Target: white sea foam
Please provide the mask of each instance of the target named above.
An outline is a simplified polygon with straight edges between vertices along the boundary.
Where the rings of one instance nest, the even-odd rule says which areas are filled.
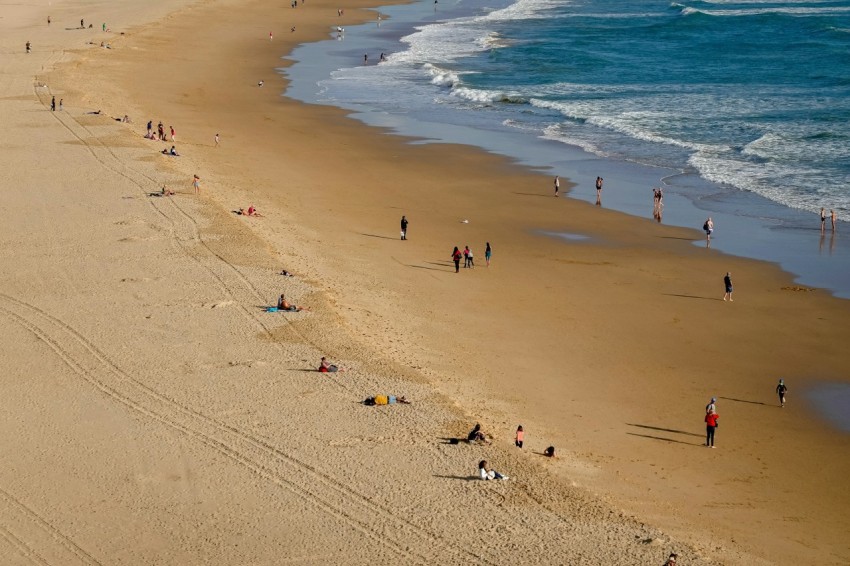
[[[850,12],[850,7],[846,6],[827,6],[819,7],[797,6],[781,7],[775,6],[760,8],[724,9],[714,9],[710,10],[700,9],[693,7],[685,7],[681,10],[681,14],[685,16],[699,13],[710,16],[746,16],[770,14],[781,14],[798,16],[819,15],[831,15]]]

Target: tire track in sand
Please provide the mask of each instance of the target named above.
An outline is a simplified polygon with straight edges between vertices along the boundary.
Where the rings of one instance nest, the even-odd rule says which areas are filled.
[[[54,543],[49,551],[55,555],[58,551],[63,557],[60,565],[79,563],[88,566],[103,566],[97,560],[54,526],[37,512],[16,498],[4,489],[0,488],[0,499],[6,512],[14,517],[14,527],[21,528],[27,524],[33,525],[39,530],[48,535]],[[0,535],[22,555],[35,564],[50,565],[41,555],[45,552],[39,552],[33,547],[35,543],[31,542],[26,542],[19,536],[14,534],[7,528],[0,526]]]
[[[494,563],[486,558],[454,544],[437,534],[377,503],[317,467],[288,454],[261,437],[205,415],[188,405],[158,392],[124,372],[93,344],[72,327],[35,306],[0,292],[0,313],[27,330],[52,350],[72,371],[109,398],[142,415],[210,448],[251,472],[299,497],[409,561],[420,563]]]

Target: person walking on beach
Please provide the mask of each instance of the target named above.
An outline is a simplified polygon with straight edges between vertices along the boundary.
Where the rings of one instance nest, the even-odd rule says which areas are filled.
[[[554,195],[555,197],[559,197],[559,189],[560,185],[559,180],[559,176],[555,176],[554,181]]]
[[[711,446],[709,447],[714,448],[714,443],[715,431],[719,424],[718,422],[719,416],[715,411],[712,411],[705,416],[706,428],[706,446]]]
[[[199,177],[195,174],[194,176],[193,174],[193,183],[192,183],[195,193],[195,194],[199,194],[200,189],[199,185],[199,181],[200,181]]]
[[[711,242],[711,237],[713,233],[713,229],[714,227],[712,218],[708,217],[704,224],[703,229],[705,231],[706,235],[707,248],[710,248]]]
[[[145,137],[151,138],[153,129],[152,120],[149,120],[147,124],[147,136]]]
[[[172,142],[174,142],[176,137],[175,130],[173,126],[170,126],[170,138]]]
[[[519,425],[516,431],[515,443],[516,447],[522,449],[523,445],[524,437],[524,433],[523,426]]]
[[[400,222],[401,234],[401,240],[407,240],[406,236],[409,222],[407,220],[405,215],[403,215]]]
[[[59,110],[60,112],[63,111],[63,99],[60,98],[59,105]]]
[[[486,241],[485,256],[486,266],[489,267],[492,253],[492,249],[490,243]]]
[[[28,55],[31,51],[31,42],[29,41],[27,41],[25,45],[26,52]]]
[[[468,245],[464,248],[463,252],[464,264],[464,268],[469,268],[469,249]]]
[[[833,234],[836,230],[836,227],[837,217],[836,213],[833,208],[830,211],[831,223],[831,227]]]
[[[468,252],[467,257],[468,268],[474,268],[474,256],[472,250],[467,247]]]
[[[455,265],[456,273],[459,273],[460,266],[460,262],[462,255],[458,247],[455,245],[452,255],[452,259]]]
[[[825,208],[822,207],[820,211],[821,231],[822,235],[825,231],[825,225],[826,217]]]
[[[784,379],[779,379],[779,382],[776,388],[776,392],[779,398],[780,405],[783,409],[785,405],[785,399],[788,388],[784,383]]]
[[[220,137],[218,133],[216,133],[214,137],[214,141],[215,147],[219,147],[220,139]]]
[[[596,205],[601,206],[601,193],[603,186],[603,180],[604,179],[599,176],[597,176],[595,184],[597,194],[597,198]]]
[[[716,410],[716,403],[717,399],[716,397],[712,397],[710,401],[707,405],[705,410],[706,414],[717,411]]]
[[[53,96],[51,100],[51,111],[55,111],[56,109],[56,103],[55,96]]]
[[[724,278],[725,293],[723,299],[725,302],[727,299],[731,302],[733,301],[732,296],[733,288],[731,278],[731,272],[727,272]]]

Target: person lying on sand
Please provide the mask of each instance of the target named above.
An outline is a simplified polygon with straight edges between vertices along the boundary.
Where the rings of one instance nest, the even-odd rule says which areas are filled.
[[[470,433],[469,433],[467,438],[468,442],[477,442],[488,443],[486,436],[481,430],[481,426],[478,422],[476,424]]]
[[[238,209],[237,214],[239,215],[255,217],[263,217],[263,215],[258,212],[253,206],[248,206],[250,207],[246,210],[242,208]]]
[[[369,406],[380,405],[385,405],[398,403],[403,404],[410,404],[409,400],[406,400],[405,396],[396,397],[392,395],[376,395],[378,396],[371,397],[364,400],[364,404]]]
[[[301,307],[296,306],[288,302],[285,298],[284,294],[281,294],[279,298],[277,306],[278,310],[296,312],[305,311],[309,311],[309,308]]]
[[[326,357],[322,356],[320,364],[318,371],[323,373],[334,372],[343,372],[347,369],[334,365],[327,361]]]
[[[478,466],[480,479],[485,480],[508,480],[509,477],[498,472],[492,469],[488,469],[486,460],[480,461]]]
[[[291,273],[284,269],[284,270],[281,271],[281,275],[287,277],[294,277],[294,274]]]

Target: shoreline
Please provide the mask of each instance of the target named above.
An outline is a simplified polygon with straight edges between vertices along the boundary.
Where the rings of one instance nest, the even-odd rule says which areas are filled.
[[[355,47],[343,49],[344,44],[377,45],[389,32],[367,23],[349,31],[353,38],[344,38],[343,44],[333,39],[297,48],[287,59],[296,61],[300,56],[321,63],[324,73],[311,62],[304,71],[296,64],[284,70],[285,76],[295,78],[286,95],[311,104],[333,104],[346,110],[350,116],[368,125],[386,128],[403,138],[422,139],[418,143],[449,143],[473,146],[505,156],[535,170],[547,170],[580,182],[567,196],[591,203],[595,200],[592,180],[599,171],[606,174],[606,196],[604,206],[641,218],[651,218],[650,186],[663,186],[666,193],[664,223],[699,231],[706,216],[713,216],[717,228],[713,244],[716,250],[742,257],[774,263],[794,275],[796,284],[822,289],[840,298],[850,298],[850,276],[842,267],[850,258],[850,251],[837,234],[827,229],[827,234],[820,236],[815,216],[757,195],[712,183],[690,172],[620,161],[588,153],[580,148],[497,125],[485,117],[464,116],[465,111],[454,110],[458,123],[449,124],[433,118],[423,109],[399,112],[390,104],[386,110],[380,101],[353,94],[353,100],[330,99],[326,93],[318,94],[312,84],[316,80],[329,81],[330,69],[352,65],[344,53],[357,51]],[[402,5],[397,9],[386,10],[393,16],[403,18],[402,32],[394,32],[391,37],[431,23],[428,10],[412,5]],[[434,87],[433,96],[443,96],[446,88]],[[363,87],[344,80],[345,89]],[[331,89],[338,98],[348,93]],[[694,237],[695,245],[699,245],[701,237]],[[486,126],[483,131],[470,124]],[[839,233],[844,222],[839,220]]]
[[[481,419],[498,440],[490,455],[527,474],[504,495],[511,504],[498,520],[509,545],[521,539],[517,516],[552,534],[562,518],[551,523],[532,502],[537,491],[559,477],[557,493],[547,494],[556,508],[594,493],[617,509],[621,505],[656,524],[700,549],[689,561],[740,563],[753,557],[780,562],[810,555],[811,549],[794,540],[781,544],[735,522],[776,520],[778,505],[799,516],[795,527],[818,544],[823,560],[840,560],[841,495],[796,483],[800,477],[837,487],[848,462],[836,459],[820,470],[810,450],[843,450],[848,439],[803,416],[785,438],[788,453],[765,453],[759,430],[784,427],[780,416],[735,401],[762,399],[761,384],[750,375],[794,374],[793,386],[815,377],[787,346],[768,358],[780,343],[817,353],[828,379],[842,381],[841,342],[846,339],[846,305],[833,298],[781,291],[789,278],[775,267],[733,257],[700,258],[674,238],[688,239],[689,230],[651,226],[648,236],[633,237],[639,221],[577,202],[565,204],[569,220],[551,210],[546,199],[519,197],[512,187],[547,181],[504,159],[459,146],[412,146],[345,118],[342,111],[277,100],[272,79],[261,93],[254,84],[274,67],[260,27],[270,10],[249,2],[229,31],[212,26],[233,2],[218,2],[133,33],[124,40],[132,49],[86,53],[104,74],[68,74],[69,85],[98,95],[108,113],[129,102],[150,114],[167,107],[177,119],[183,157],[156,178],[188,185],[187,169],[200,172],[204,205],[190,208],[200,219],[201,241],[256,278],[272,299],[274,264],[307,276],[291,282],[297,302],[307,298],[317,312],[272,329],[265,341],[290,340],[292,331],[356,368],[351,380],[326,389],[292,369],[287,375],[302,389],[317,389],[336,403],[374,390],[389,381],[423,394],[422,412],[441,415],[442,421],[393,420],[394,426],[445,434],[466,433],[452,404]],[[380,485],[387,498],[404,507],[406,481],[449,507],[457,497],[489,505],[441,474],[471,467],[464,457],[438,449],[440,471],[405,447],[374,413],[364,415],[335,404],[324,411],[331,427],[352,426],[367,437],[389,435],[390,443],[367,442],[352,481],[361,491],[375,488],[365,453],[379,451],[378,469],[398,481]],[[660,430],[699,437],[701,403],[715,391],[733,391],[720,398],[732,429],[728,434],[735,460],[713,480],[704,472],[713,460],[672,443],[651,443]],[[635,523],[608,525],[622,546],[587,551],[608,538],[604,529],[586,546],[562,533],[576,547],[557,550],[595,562],[640,563],[663,559],[663,552],[627,542]],[[720,274],[728,264],[746,275],[742,282],[759,292],[735,303],[743,308],[723,315],[683,295],[710,298],[717,283],[693,282],[692,273]],[[482,268],[455,276],[446,263],[449,242],[490,238],[497,235],[491,276]],[[540,463],[527,455],[509,456],[510,430],[521,418],[532,444],[564,446],[560,461]],[[271,369],[252,362],[276,387],[246,394],[227,386],[228,402],[248,406],[271,393],[274,403],[264,409],[276,414],[292,392],[280,393]],[[531,233],[538,230],[594,234],[592,242],[565,246]],[[152,143],[132,141],[134,166],[161,163]],[[401,252],[394,226],[403,210],[411,219],[411,239]],[[231,215],[230,209],[256,203],[265,216],[261,223]],[[777,481],[790,486],[795,502],[764,501]],[[206,44],[211,62],[181,57],[166,61],[152,55],[172,52],[195,54]],[[746,510],[711,507],[710,498],[759,503]],[[495,562],[518,557],[498,542],[495,551],[479,555]],[[688,367],[698,369],[688,380],[691,391],[675,390],[677,373]],[[659,286],[666,293],[657,306],[640,306],[640,298]],[[128,143],[128,130],[114,136],[115,125],[100,123],[112,144]],[[647,349],[658,343],[670,346],[657,368]],[[681,458],[661,479],[652,467],[672,457]],[[157,79],[170,87],[164,92],[133,88]],[[707,537],[700,526],[702,512],[710,512],[715,523]],[[412,442],[427,457],[435,454],[432,439]],[[324,428],[313,413],[300,412],[306,428]],[[794,322],[791,329],[771,324],[777,310]],[[389,448],[404,452],[416,465],[405,468]],[[474,514],[447,517],[447,525],[464,525]],[[579,491],[561,500],[562,488],[579,483]],[[222,149],[211,148],[211,136],[222,130]],[[271,433],[284,450],[304,450]],[[818,515],[807,515],[805,500],[818,503]],[[636,336],[632,329],[653,328],[654,337]],[[440,183],[432,186],[433,164],[440,164]],[[308,33],[320,34],[323,18],[317,17]],[[234,61],[223,82],[220,61]],[[363,440],[343,439],[348,453]],[[438,476],[429,480],[413,472],[424,469]],[[516,200],[523,201],[522,219],[515,218]],[[565,513],[574,521],[598,521],[592,518]],[[717,358],[721,350],[741,367]],[[700,384],[697,375],[714,379],[709,387]],[[628,382],[610,378],[611,373],[631,376]],[[168,28],[170,44],[156,38]],[[103,58],[120,55],[120,67]],[[483,179],[470,177],[469,171],[486,172]],[[467,214],[474,219],[468,226],[458,223]],[[646,490],[665,493],[658,502]],[[289,361],[304,356],[300,345]],[[605,487],[613,478],[625,485]],[[694,291],[677,283],[690,280]],[[192,35],[190,23],[204,30]],[[571,413],[561,417],[565,400]],[[246,41],[246,29],[258,36]]]

